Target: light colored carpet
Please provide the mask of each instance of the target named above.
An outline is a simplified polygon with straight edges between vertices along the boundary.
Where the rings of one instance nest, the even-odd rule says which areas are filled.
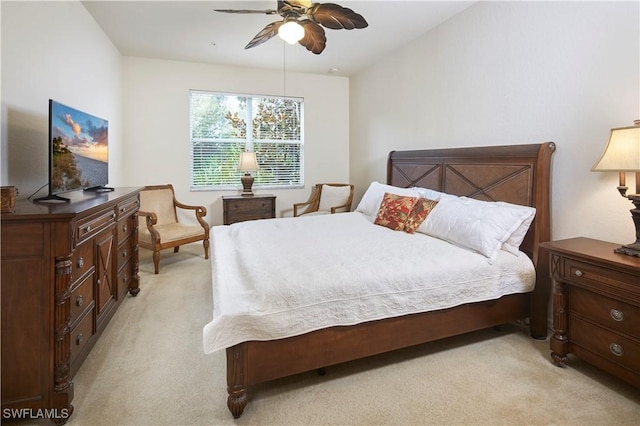
[[[162,253],[160,275],[154,275],[150,252],[140,249],[141,293],[136,297],[127,297],[75,378],[75,411],[68,425],[347,425],[354,424],[383,425],[435,424],[443,425],[640,425],[640,391],[573,357],[570,368],[560,369],[550,362],[548,341],[532,340],[524,330],[515,325],[504,326],[500,331],[491,329],[328,368],[324,378],[311,372],[261,385],[252,390],[248,406],[240,419],[234,421],[226,406],[225,357],[223,351],[207,356],[202,351],[202,328],[211,318],[211,269],[200,244],[183,246],[177,255],[170,250]]]

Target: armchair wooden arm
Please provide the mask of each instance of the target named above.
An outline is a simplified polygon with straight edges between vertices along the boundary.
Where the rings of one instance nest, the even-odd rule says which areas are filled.
[[[319,192],[316,187],[310,196],[309,201],[299,203],[295,203],[293,206],[294,211],[293,212],[293,216],[296,217],[303,214],[307,212],[316,211],[318,210],[319,200],[320,196]],[[299,209],[306,206],[309,206],[304,212],[298,213]]]
[[[196,220],[199,222],[201,226],[209,228],[209,225],[204,219],[207,213],[206,207],[202,206],[190,205],[184,204],[174,199],[174,203],[176,207],[187,210],[195,210]]]
[[[326,183],[324,184],[316,184],[308,201],[301,203],[295,203],[293,206],[293,216],[295,217],[314,212],[319,213],[320,211],[333,214],[341,210],[349,211],[351,208],[354,192],[354,185],[350,184],[332,183]],[[340,205],[326,206],[328,200],[340,201],[345,200]],[[348,191],[348,194],[341,194],[337,196],[335,195],[337,188],[343,188]],[[327,187],[328,194],[323,199],[322,188]],[[305,210],[299,213],[299,210],[307,205]]]

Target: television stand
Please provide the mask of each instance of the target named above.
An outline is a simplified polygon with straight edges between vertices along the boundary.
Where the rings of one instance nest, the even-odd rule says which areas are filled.
[[[115,188],[111,187],[101,186],[95,186],[97,187],[93,187],[84,189],[85,192],[94,192],[98,193],[109,192],[113,192]]]
[[[35,203],[66,203],[70,202],[70,199],[53,194],[49,194],[48,196],[37,198],[32,201]]]

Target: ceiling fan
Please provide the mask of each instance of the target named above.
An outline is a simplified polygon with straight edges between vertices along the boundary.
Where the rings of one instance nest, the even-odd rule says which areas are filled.
[[[272,9],[264,10],[232,9],[213,9],[217,12],[247,14],[251,13],[273,15],[277,14],[283,16],[282,20],[273,22],[264,27],[244,48],[248,49],[260,45],[273,37],[277,34],[291,45],[297,42],[315,54],[319,54],[326,48],[326,35],[322,26],[331,29],[360,29],[368,26],[367,21],[359,14],[348,8],[332,3],[314,3],[310,0],[286,0],[277,2],[277,10]]]

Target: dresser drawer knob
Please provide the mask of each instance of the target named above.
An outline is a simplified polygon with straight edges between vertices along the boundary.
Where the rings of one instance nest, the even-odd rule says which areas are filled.
[[[82,268],[84,265],[84,261],[82,257],[80,257],[77,261],[77,266],[78,268]]]
[[[583,272],[580,270],[575,270],[574,274],[578,277],[582,277],[583,276]]]
[[[122,255],[123,258],[126,258],[128,254],[127,251],[128,250],[123,250]]]
[[[624,320],[624,313],[621,311],[616,309],[612,309],[610,312],[610,315],[612,319],[619,322]]]
[[[91,231],[91,227],[90,225],[85,227],[85,232],[89,232]]]
[[[621,345],[620,345],[616,343],[611,343],[610,346],[610,350],[614,355],[618,356],[622,356],[624,355],[624,351]]]
[[[123,232],[127,232],[127,225],[123,225],[122,228]]]
[[[80,307],[83,305],[83,297],[84,296],[80,295],[78,296],[77,296],[76,300],[76,304],[79,308]]]
[[[77,335],[76,341],[76,345],[81,345],[84,339],[83,338],[83,334],[81,333]]]

